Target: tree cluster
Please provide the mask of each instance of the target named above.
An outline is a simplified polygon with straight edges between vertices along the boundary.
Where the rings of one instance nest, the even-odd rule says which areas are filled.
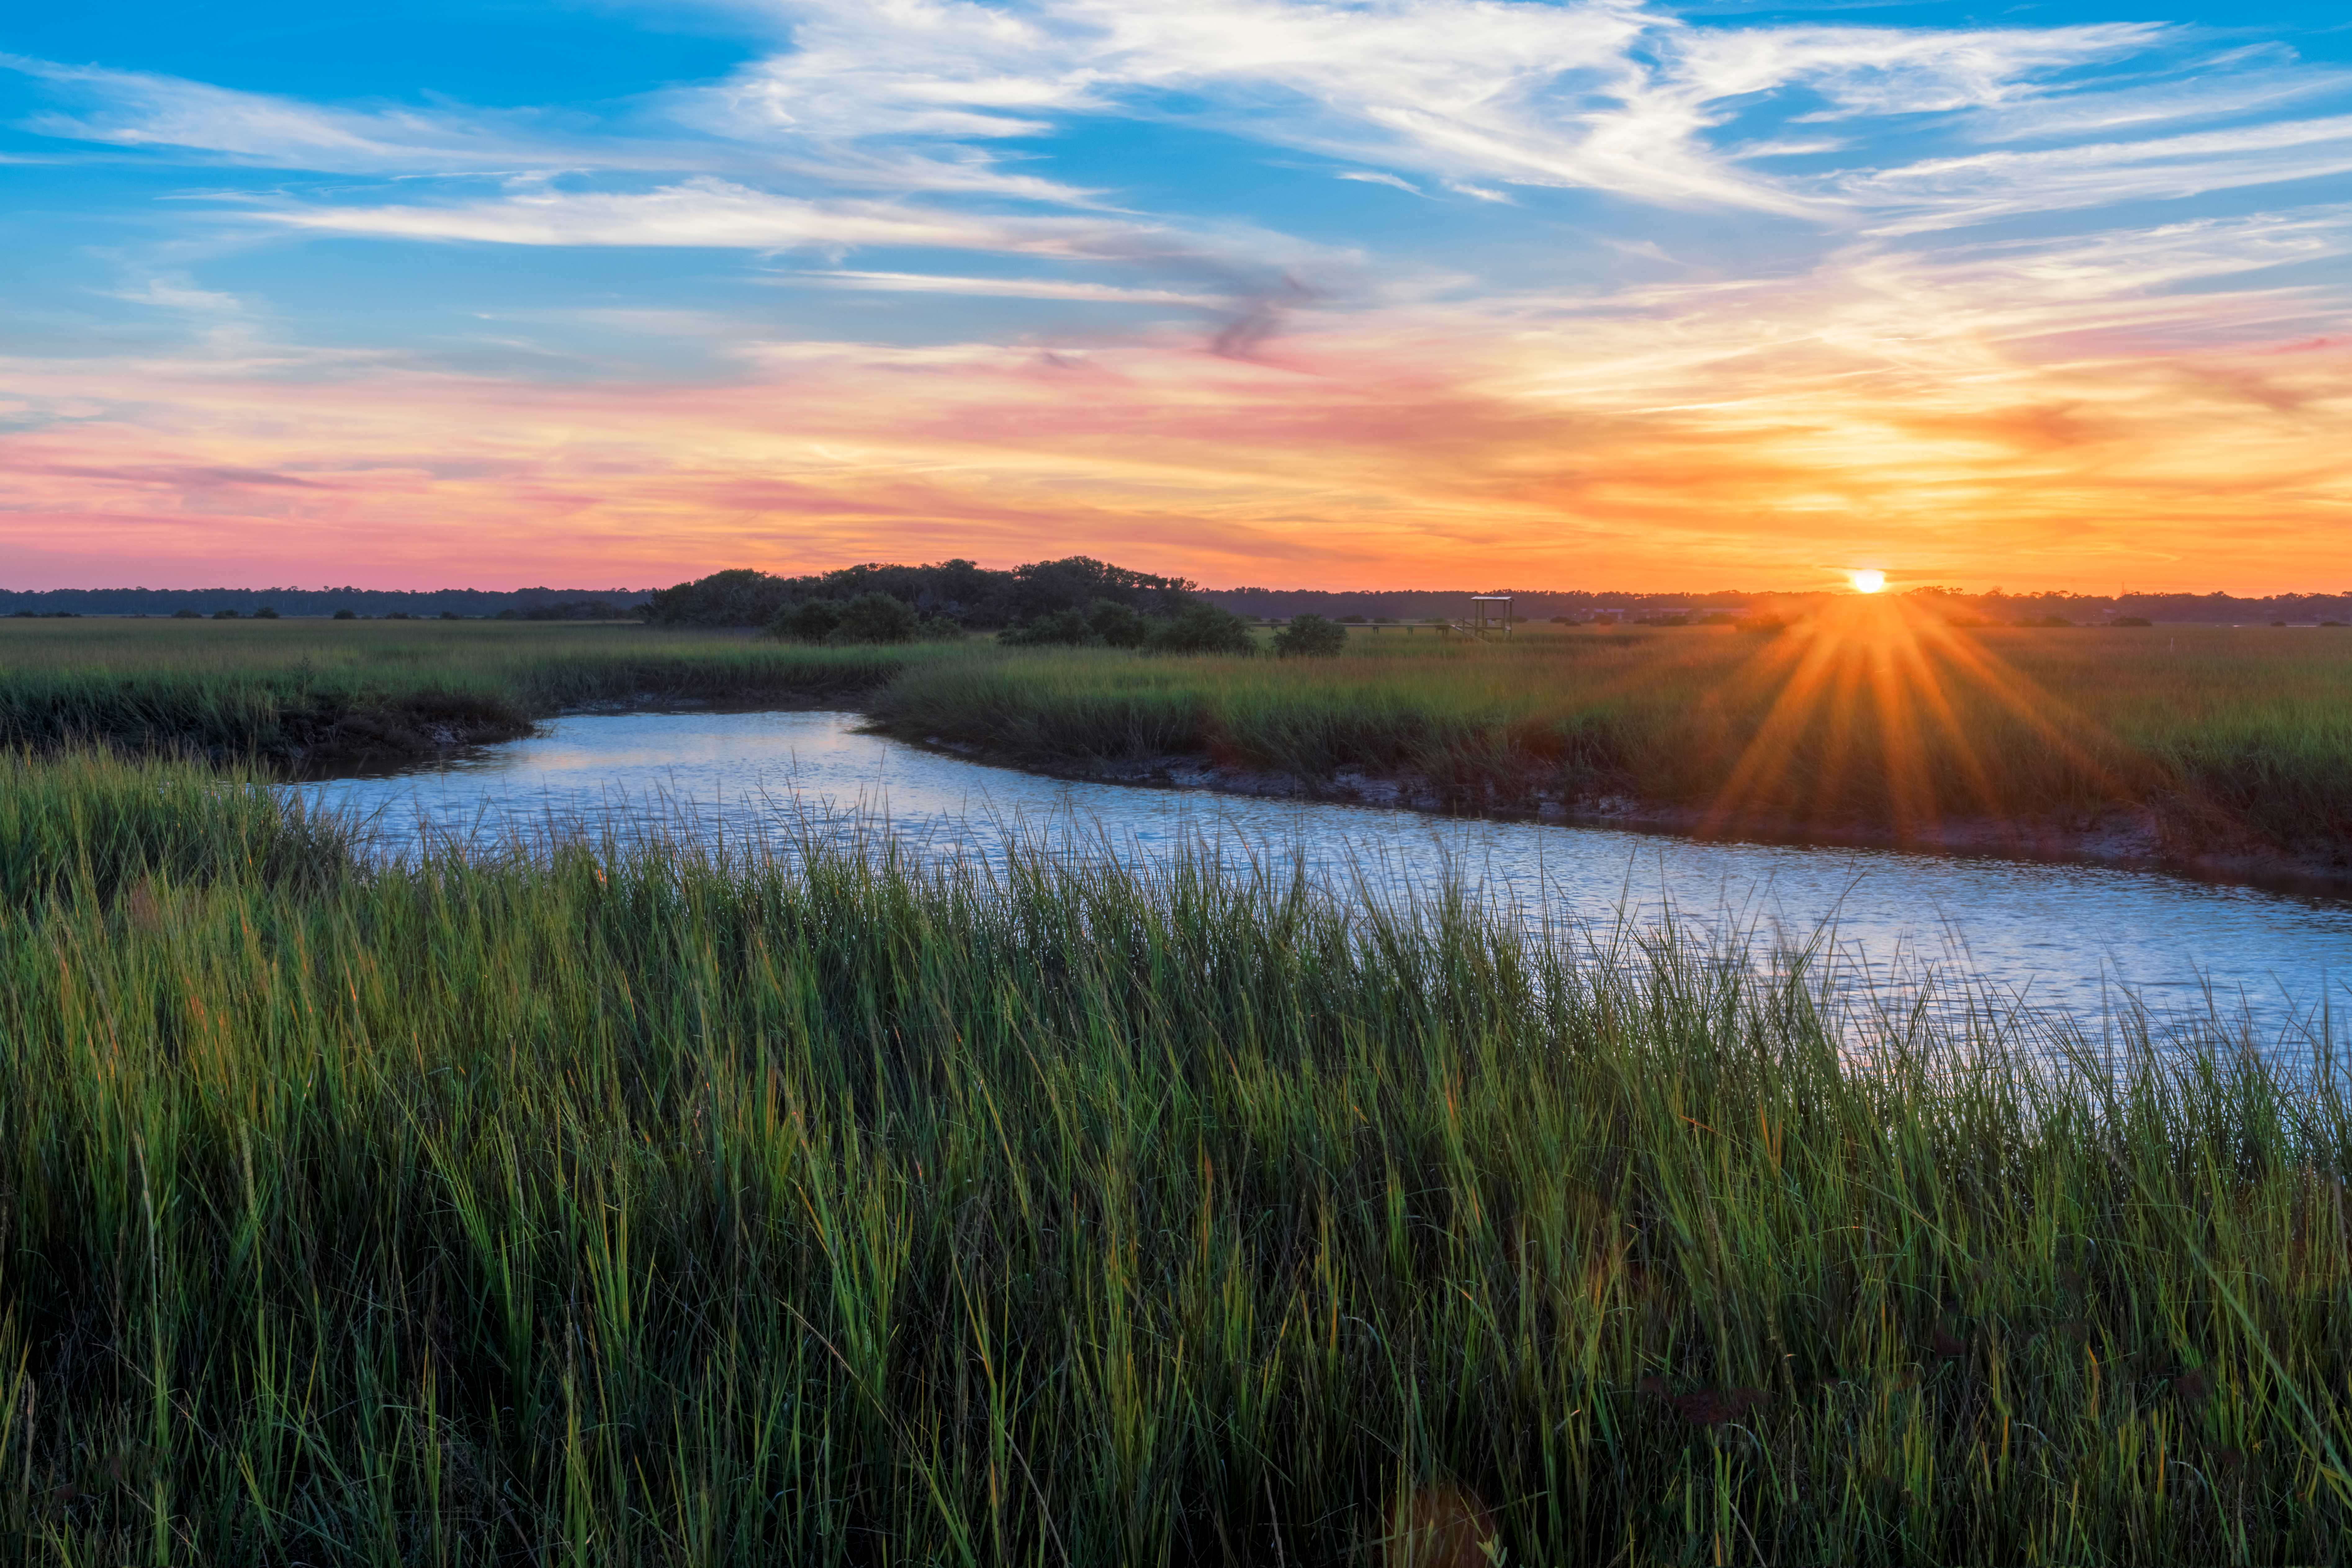
[[[919,565],[868,563],[819,574],[786,578],[751,569],[728,570],[658,591],[647,601],[646,617],[656,625],[769,627],[784,612],[814,601],[843,606],[871,594],[895,600],[921,618],[950,621],[962,630],[997,630],[1030,625],[1067,611],[1088,615],[1097,604],[1117,605],[1144,616],[1168,616],[1192,600],[1197,586],[1186,580],[1135,572],[1081,555],[995,571],[961,559]]]
[[[997,641],[1005,646],[1035,647],[1057,646],[1137,648],[1145,645],[1153,628],[1146,616],[1125,605],[1108,600],[1097,600],[1085,609],[1071,608],[1056,611],[1001,633]]]
[[[946,640],[962,637],[962,627],[949,617],[921,615],[906,602],[879,592],[868,592],[847,600],[807,599],[782,608],[767,623],[766,635],[781,639],[811,643],[863,644],[897,644],[920,640]]]
[[[306,589],[275,586],[259,588],[149,589],[63,589],[36,592],[0,591],[0,615],[43,616],[75,615],[206,618],[225,609],[237,612],[237,618],[257,617],[262,608],[273,609],[282,617],[333,617],[338,611],[350,611],[349,618],[405,616],[412,619],[493,617],[512,610],[516,619],[544,605],[603,602],[615,605],[622,616],[635,615],[646,590],[532,587],[509,591],[451,589],[412,592],[351,587]]]

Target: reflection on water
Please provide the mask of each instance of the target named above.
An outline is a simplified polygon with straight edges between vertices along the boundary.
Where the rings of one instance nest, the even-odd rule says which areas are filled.
[[[1927,969],[2087,1021],[2113,1016],[2126,992],[2160,1016],[2218,1003],[2231,1016],[2247,1007],[2269,1034],[2329,1027],[2326,1011],[2352,970],[2352,903],[2091,867],[1926,857],[1883,850],[1695,842],[1591,827],[1444,818],[1398,811],[1051,780],[976,764],[856,731],[856,718],[832,712],[585,716],[557,720],[538,735],[430,772],[298,786],[304,795],[371,816],[378,853],[412,854],[425,836],[489,846],[559,829],[595,834],[691,829],[737,844],[870,834],[878,820],[928,856],[1000,858],[1009,837],[1150,862],[1204,842],[1232,859],[1294,857],[1343,892],[1359,884],[1424,894],[1454,880],[1554,925],[1653,923],[1670,910],[1684,923],[1801,944],[1828,931],[1850,971],[1908,987]]]

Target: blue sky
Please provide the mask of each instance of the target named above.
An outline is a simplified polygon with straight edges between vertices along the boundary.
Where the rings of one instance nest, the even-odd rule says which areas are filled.
[[[582,576],[970,552],[993,560],[1076,548],[1219,581],[1640,580],[1807,578],[1867,558],[1921,579],[2212,584],[2216,552],[2248,586],[2336,565],[2350,489],[2332,459],[2352,181],[2352,26],[2315,5],[1869,5],[1131,3],[304,5],[261,3],[16,8],[0,37],[0,537],[20,584],[117,580],[128,565],[215,580],[289,560],[408,582]]]

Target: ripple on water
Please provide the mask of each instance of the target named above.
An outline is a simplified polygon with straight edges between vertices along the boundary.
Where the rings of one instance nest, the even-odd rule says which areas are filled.
[[[857,732],[855,715],[816,712],[586,715],[556,720],[537,734],[427,771],[292,787],[327,805],[368,816],[376,854],[410,855],[427,838],[490,845],[541,838],[552,825],[590,834],[689,831],[739,844],[871,835],[880,824],[929,857],[1001,859],[1009,839],[1160,863],[1203,845],[1228,861],[1295,860],[1339,893],[1425,895],[1452,884],[1517,905],[1529,919],[1607,932],[1622,918],[1638,931],[1673,919],[1712,934],[1742,933],[1766,946],[1827,940],[1845,973],[1882,997],[1916,995],[1924,979],[2091,1022],[2114,1017],[2129,996],[2162,1018],[2219,1008],[2273,1037],[2332,1025],[2352,952],[2352,900],[2215,885],[2095,866],[1931,857],[1890,850],[1694,841],[1596,827],[1450,818],[1341,804],[1284,801],[1050,779],[988,766]]]

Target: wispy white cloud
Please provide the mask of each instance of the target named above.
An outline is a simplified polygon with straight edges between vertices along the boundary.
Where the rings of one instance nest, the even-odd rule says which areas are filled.
[[[437,113],[394,108],[362,111],[323,107],[284,97],[247,92],[153,73],[72,66],[0,54],[0,67],[37,79],[82,108],[52,110],[30,117],[27,127],[44,134],[131,148],[197,150],[272,167],[356,173],[396,173],[427,169],[512,169],[520,165],[598,163],[601,155],[576,139],[569,145],[547,134],[527,115],[478,110]]]
[[[257,217],[294,229],[390,237],[540,246],[723,247],[762,251],[890,246],[1097,258],[1165,253],[1177,247],[1173,239],[1150,226],[1088,216],[982,215],[883,202],[812,199],[780,195],[705,175],[644,192],[580,191],[543,186],[474,202],[362,206],[330,204],[257,207]]]
[[[1559,213],[1549,191],[1587,190],[1720,224],[1704,232],[1681,216],[1673,249],[1639,252],[1673,276],[1741,286],[1740,238],[1758,214],[1804,237],[1777,266],[1861,280],[1902,268],[1906,235],[2352,172],[2351,77],[2303,65],[2279,47],[2222,53],[2192,31],[2155,23],[1955,27],[1698,24],[1633,0],[774,0],[792,29],[790,45],[712,83],[667,89],[594,119],[562,112],[313,104],[142,73],[0,58],[47,84],[63,104],[33,121],[47,132],[116,147],[295,169],[420,176],[395,199],[336,191],[247,200],[243,220],[278,232],[536,247],[685,247],[845,259],[860,251],[945,251],[1089,263],[1087,279],[1004,279],[916,273],[895,254],[856,269],[792,275],[810,286],[1217,309],[1224,350],[1244,353],[1305,304],[1373,313],[1416,285],[1363,282],[1375,268],[1330,247],[1230,222],[1210,179],[1145,211],[1130,192],[1055,178],[1055,141],[1108,118],[1204,126],[1252,144],[1326,157],[1333,178]],[[1520,297],[1542,262],[1523,250],[1422,295]],[[2159,268],[2137,288],[2183,288]],[[2110,232],[2094,215],[2063,221]]]
[[[1636,52],[1678,25],[1620,0],[1559,5],[1474,0],[1391,0],[1371,4],[1322,4],[1286,0],[1201,0],[1178,7],[1130,0],[1047,0],[1013,12],[956,0],[911,0],[878,6],[839,0],[794,5],[796,49],[748,68],[719,100],[745,133],[762,128],[819,137],[1036,135],[1072,115],[1131,111],[1137,95],[1181,89],[1203,95],[1207,118],[1258,140],[1422,170],[1433,176],[1623,189],[1657,198],[1789,208],[1799,202],[1727,167],[1693,141],[1690,106],[1655,94]]]
[[[996,279],[916,273],[842,269],[791,273],[792,279],[835,287],[887,291],[915,292],[1123,304],[1170,304],[1218,309],[1232,303],[1223,296],[1164,289],[1129,288],[1097,283],[1037,279]]]
[[[1398,175],[1383,172],[1360,171],[1345,171],[1338,174],[1336,177],[1343,180],[1384,184],[1417,195],[1423,194],[1418,187]]]
[[[2006,151],[1937,159],[1844,178],[1843,187],[1858,206],[1889,215],[1876,232],[1898,234],[1945,228],[2021,214],[2101,206],[2130,201],[2194,196],[2214,191],[2352,173],[2352,115],[2127,142],[2107,142],[2032,152]]]
[[[0,67],[42,81],[68,106],[37,112],[24,123],[44,135],[150,153],[177,153],[258,167],[412,177],[447,174],[527,176],[593,172],[716,174],[874,192],[936,192],[1086,206],[1090,192],[1000,163],[977,149],[861,145],[853,139],[782,139],[757,148],[711,141],[698,108],[725,93],[662,94],[618,124],[557,110],[496,110],[461,105],[340,107],[228,89],[166,75],[73,66],[0,54]],[[686,110],[675,123],[659,110]]]
[[[2043,95],[2050,73],[2124,58],[2160,42],[2167,29],[2141,23],[2038,28],[1969,29],[1790,26],[1728,28],[1678,27],[1669,34],[1670,63],[1659,79],[1660,91],[1703,104],[1802,86],[1828,100],[1830,108],[1809,116],[1817,119],[1945,113],[2005,104]]]
[[[217,317],[239,315],[245,311],[245,302],[233,294],[199,288],[184,277],[150,277],[132,286],[109,291],[111,297],[130,302],[188,313]]]
[[[1629,0],[1204,0],[1175,7],[1156,0],[780,0],[793,45],[715,83],[656,93],[607,123],[557,112],[316,105],[156,75],[0,57],[68,100],[31,122],[47,132],[132,149],[175,149],[278,167],[373,173],[631,172],[718,179],[807,202],[900,194],[1085,212],[1116,198],[1055,180],[1003,143],[1055,134],[1094,116],[1166,116],[1168,93],[1185,95],[1185,115],[1253,140],[1374,166],[1341,176],[1420,190],[1411,175],[1489,200],[1509,186],[1593,189],[1666,207],[1776,213],[1841,227],[1896,217],[1908,226],[2079,205],[2097,192],[2069,171],[2134,166],[2196,191],[2259,184],[2332,167],[2331,159],[2286,127],[2231,125],[2347,88],[2343,73],[2305,67],[2277,49],[2213,55],[2183,31],[2151,23],[2007,28],[1695,25]],[[465,209],[475,234],[560,244],[543,209],[497,221],[479,205]],[[401,220],[373,207],[353,216],[371,231],[436,233],[455,219]],[[1901,163],[1882,163],[1874,125],[1920,131]],[[2003,163],[1973,149],[2023,141],[2067,143]],[[1844,168],[1790,175],[1770,161],[1798,154],[1847,160]],[[1833,135],[1790,134],[1808,122],[1839,127]]]
[[[1306,277],[1342,277],[1352,265],[1349,258],[1274,235],[1238,227],[1192,230],[1096,213],[997,213],[905,202],[782,196],[719,179],[698,177],[640,192],[578,191],[550,185],[516,190],[496,199],[363,206],[329,203],[255,205],[254,218],[297,231],[434,241],[561,247],[641,247],[740,249],[763,253],[807,250],[835,256],[873,247],[978,252],[1131,266],[1205,284],[1208,290],[1129,290],[1135,300],[1258,301],[1252,309],[1292,309],[1328,291]],[[1061,298],[1104,298],[1090,283]]]
[[[488,201],[362,206],[334,204],[257,205],[255,218],[292,230],[413,240],[555,247],[639,247],[721,248],[772,253],[802,250],[836,257],[868,248],[977,252],[1120,266],[1195,283],[1193,289],[1133,288],[1080,280],[1051,285],[883,271],[828,270],[812,280],[831,285],[1203,307],[1218,312],[1213,344],[1220,354],[1254,354],[1292,312],[1328,298],[1324,279],[1346,275],[1350,258],[1255,231],[1196,232],[1097,214],[999,214],[896,202],[787,198],[714,178],[699,177],[647,191],[622,193],[535,187]]]
[[[2352,258],[2352,212],[2322,206],[2247,217],[2197,220],[2151,228],[2116,227],[2063,237],[1898,249],[1859,239],[1796,275],[1661,283],[1619,290],[1605,300],[1490,299],[1453,306],[1450,338],[1513,346],[1489,362],[1487,384],[1512,396],[1568,400],[1580,406],[1642,414],[1704,407],[1725,425],[1773,426],[1806,404],[1836,405],[1843,419],[1900,419],[1930,408],[1990,405],[2071,378],[2130,377],[2132,367],[2344,331],[2352,310],[2331,290],[2275,280],[2281,267]]]
[[[2000,102],[1972,117],[1965,129],[1969,139],[1982,142],[2114,137],[2145,132],[2182,131],[2203,122],[2273,113],[2313,99],[2352,89],[2352,72],[2302,63],[2274,45],[2260,50],[2239,50],[2213,58],[2195,57],[2192,68],[2158,73],[2155,80],[2128,76],[2117,80],[2099,79],[2063,92],[2046,92]]]
[[[1836,224],[1869,220],[1880,195],[1916,209],[1944,163],[1973,142],[2174,133],[2336,90],[2338,78],[2267,51],[2259,58],[2201,55],[2182,31],[2154,23],[1972,28],[1694,26],[1626,0],[1550,5],[1498,0],[1204,0],[1177,7],[1148,0],[1040,0],[1003,7],[958,0],[794,0],[794,48],[748,67],[722,87],[683,94],[677,112],[740,140],[853,144],[963,143],[973,168],[1003,178],[986,147],[1007,137],[1046,135],[1090,116],[1162,113],[1159,94],[1181,89],[1195,103],[1185,113],[1251,139],[1383,166],[1346,177],[1411,185],[1410,173],[1474,194],[1509,185],[1591,188],[1668,206],[1777,212]],[[1942,136],[1919,172],[1864,166],[1875,139],[1857,127],[1938,117]],[[2205,185],[2267,183],[2304,162],[2248,142],[2199,172]],[[1725,126],[1778,102],[1784,125],[1839,123],[1841,135],[1724,137]],[[1843,173],[1801,178],[1769,172],[1771,158],[1852,154]],[[1964,218],[1982,203],[1962,196],[1952,206]]]

